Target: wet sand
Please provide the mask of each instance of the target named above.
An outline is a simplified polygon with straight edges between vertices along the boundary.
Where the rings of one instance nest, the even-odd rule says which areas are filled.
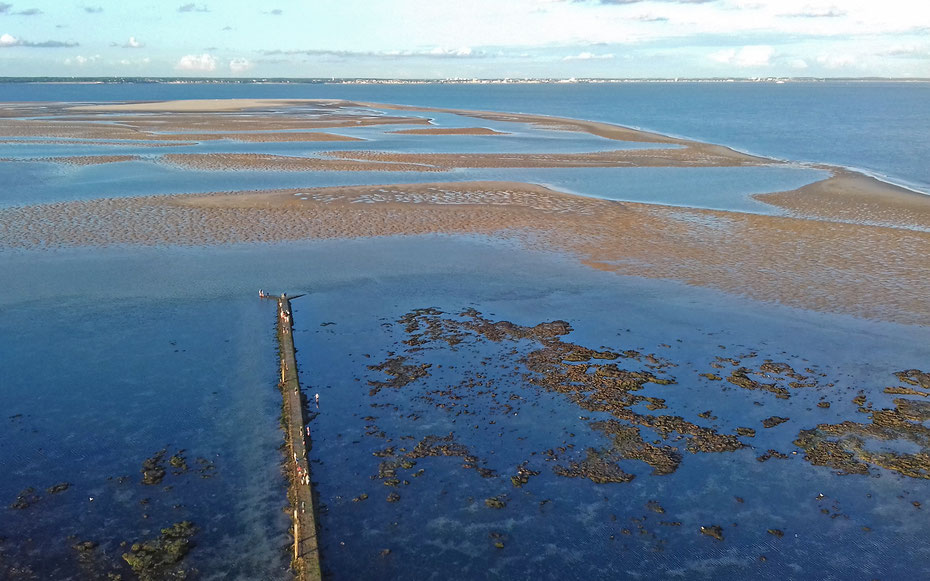
[[[433,128],[399,130],[388,132],[398,134],[427,135],[507,135],[507,133],[496,131],[492,129],[478,127],[458,128],[432,127]]]
[[[834,174],[831,178],[811,184],[794,191],[755,195],[754,199],[786,209],[798,216],[837,221],[917,228],[930,231],[930,196],[918,193],[857,173],[830,167]]]
[[[684,148],[664,149],[622,150],[573,154],[453,154],[396,153],[372,151],[342,151],[328,152],[333,156],[348,159],[398,163],[426,164],[444,168],[570,168],[599,167],[731,167],[769,165],[778,165],[775,161],[748,156],[720,146],[701,144],[694,144]]]
[[[591,267],[639,276],[672,279],[793,306],[907,323],[930,324],[930,284],[925,259],[930,253],[930,199],[853,172],[821,166],[834,172],[831,178],[793,191],[754,196],[791,213],[781,217],[602,200],[575,196],[524,183],[480,182],[391,185],[104,199],[0,210],[0,245],[9,248],[49,248],[74,245],[190,245],[403,235],[476,233],[521,240],[525,245],[570,253]],[[461,168],[711,167],[778,165],[782,162],[746,155],[725,147],[689,141],[602,123],[539,116],[331,101],[234,100],[114,104],[76,108],[62,105],[45,110],[48,120],[2,119],[0,135],[11,129],[93,138],[133,135],[156,139],[176,138],[160,131],[186,131],[196,138],[231,138],[225,131],[267,130],[247,138],[266,139],[309,135],[283,132],[309,128],[408,123],[431,124],[423,116],[377,115],[371,107],[401,111],[436,111],[498,122],[526,123],[550,129],[585,132],[614,140],[669,144],[670,148],[586,153],[440,154],[369,151],[334,151],[315,158],[252,153],[174,154],[159,157],[165,163],[198,170],[349,171],[446,171]],[[482,128],[429,126],[415,131],[428,134],[472,133]],[[83,157],[52,159],[63,163],[97,163],[129,160],[119,156]],[[29,107],[11,106],[2,111],[27,116]]]
[[[593,199],[560,193],[538,186],[503,181],[345,187],[91,200],[0,210],[0,244],[8,248],[46,248],[97,245],[199,245],[400,235],[476,233],[517,240],[528,247],[567,252],[592,267],[630,275],[676,280],[790,306],[912,324],[930,325],[930,310],[926,301],[930,286],[925,257],[930,255],[930,232],[814,219],[768,216]]]
[[[111,163],[117,163],[141,160],[141,156],[131,155],[95,155],[93,156],[74,156],[54,157],[38,158],[30,159],[30,161],[79,166],[99,165]],[[0,162],[15,162],[22,161],[8,158],[0,158]]]
[[[162,162],[190,169],[218,171],[235,170],[292,171],[390,171],[394,172],[413,171],[442,171],[441,167],[415,162],[397,162],[389,160],[373,160],[335,159],[258,154],[169,154],[159,158]]]

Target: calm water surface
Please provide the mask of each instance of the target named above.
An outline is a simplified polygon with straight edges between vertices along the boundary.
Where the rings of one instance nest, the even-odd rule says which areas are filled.
[[[926,366],[929,329],[871,322],[766,305],[668,282],[640,280],[587,270],[571,259],[479,237],[401,237],[215,248],[131,248],[0,252],[0,409],[0,577],[25,566],[27,579],[86,578],[73,543],[98,542],[96,573],[124,572],[121,543],[155,538],[162,527],[187,519],[199,527],[187,564],[203,578],[287,578],[288,526],[280,464],[273,304],[256,299],[257,288],[308,293],[294,303],[299,364],[306,392],[322,396],[314,429],[313,472],[320,496],[324,568],[333,578],[669,578],[895,578],[927,576],[927,481],[873,467],[870,475],[840,475],[791,453],[800,430],[845,420],[868,421],[852,401],[861,391],[876,409],[894,405],[883,387],[900,384],[892,372]],[[541,87],[256,85],[0,85],[0,100],[105,100],[240,97],[324,97],[550,114],[603,120],[716,142],[770,156],[858,166],[925,189],[930,186],[926,168],[927,85],[829,84],[819,85],[634,85]],[[611,417],[530,382],[522,357],[540,347],[531,340],[494,342],[466,332],[455,346],[439,340],[413,345],[403,315],[430,306],[444,312],[433,319],[461,325],[463,309],[474,308],[490,320],[529,326],[561,318],[574,328],[563,340],[594,349],[636,350],[676,365],[665,369],[675,384],[646,384],[638,394],[664,400],[665,410],[635,406],[637,414],[670,415],[726,434],[752,426],[757,435],[740,439],[748,446],[732,452],[690,453],[686,442],[642,426],[643,441],[681,450],[679,469],[660,476],[639,459],[619,462],[631,482],[602,484],[556,473],[610,443],[591,423]],[[464,171],[402,175],[405,182],[457,179],[517,179],[607,198],[761,212],[749,193],[798,187],[823,175],[806,169],[753,168]],[[344,184],[347,176],[321,172],[189,172],[146,161],[80,168],[21,162],[0,163],[0,206],[116,196]],[[700,375],[731,372],[711,365],[719,355],[756,368],[765,359],[817,370],[817,386],[793,391],[788,401]],[[494,473],[485,478],[459,456],[429,456],[398,470],[396,487],[377,476],[387,447],[412,449],[427,436],[449,437]],[[140,483],[142,462],[163,448],[169,456],[183,450],[190,468],[151,487]],[[370,395],[371,383],[391,379],[376,367],[399,355],[410,365],[428,365],[428,376]],[[108,148],[26,144],[3,147],[3,158],[111,152]],[[538,136],[528,131],[509,140],[435,141],[450,151],[493,144],[502,151],[522,151]],[[560,152],[604,147],[603,140],[552,135],[544,146]],[[8,508],[28,486],[38,491],[38,502],[24,510]],[[869,442],[870,449],[915,452],[909,442]],[[252,151],[255,145],[223,143],[196,146],[217,151]],[[522,463],[537,474],[519,488],[510,479]],[[283,144],[279,154],[315,152],[318,144]],[[353,183],[384,183],[385,174],[349,175]],[[420,141],[394,135],[391,147],[418,148]],[[723,542],[700,532],[710,524],[722,527]],[[647,372],[647,358],[617,363]],[[788,420],[770,429],[761,423],[774,415]],[[53,495],[46,488],[65,481],[70,488]],[[489,508],[487,498],[501,498],[505,507]],[[759,461],[770,449],[786,456]]]

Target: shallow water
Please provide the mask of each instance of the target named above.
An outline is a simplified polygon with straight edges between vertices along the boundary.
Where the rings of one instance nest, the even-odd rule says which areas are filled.
[[[881,390],[900,383],[893,372],[926,366],[929,329],[784,308],[666,281],[649,281],[590,270],[567,257],[479,236],[403,237],[215,247],[0,250],[4,292],[0,294],[0,467],[0,576],[26,565],[36,579],[63,579],[125,571],[120,543],[155,538],[160,528],[189,518],[200,529],[184,566],[198,569],[200,578],[287,578],[289,533],[280,463],[273,304],[256,299],[257,288],[307,294],[293,303],[301,382],[309,395],[321,394],[320,414],[313,419],[313,476],[320,496],[324,569],[334,578],[564,577],[893,578],[927,576],[926,524],[921,512],[930,500],[928,482],[871,465],[869,475],[837,475],[833,468],[808,464],[794,442],[801,431],[825,423],[870,421],[853,400],[861,392],[874,409],[891,408],[896,397]],[[490,179],[526,181],[605,198],[765,213],[773,210],[748,198],[753,193],[799,187],[824,173],[789,167],[672,169],[482,170],[413,174],[310,172],[197,172],[142,161],[87,167],[18,162],[0,163],[0,206],[137,195],[373,183]],[[534,340],[492,342],[466,330],[455,347],[436,339],[415,350],[401,317],[426,306],[439,308],[453,327],[468,319],[458,314],[473,307],[489,320],[528,325],[564,318],[574,330],[562,340],[595,349],[639,350],[643,357],[616,361],[621,367],[647,372],[653,352],[675,384],[644,384],[635,395],[664,399],[667,409],[649,409],[642,400],[630,409],[643,416],[674,415],[724,434],[752,426],[756,437],[741,436],[747,447],[730,452],[690,453],[687,438],[639,425],[644,442],[681,449],[681,463],[673,473],[656,476],[644,461],[625,459],[615,463],[632,481],[606,484],[558,475],[553,466],[569,467],[610,442],[592,423],[612,416],[532,383],[522,357],[540,348]],[[754,371],[766,357],[818,378],[816,387],[792,389],[788,400],[703,377],[702,373],[730,374],[736,365],[716,358],[733,358]],[[412,449],[425,437],[450,435],[494,475],[485,478],[459,456],[427,456],[399,470],[396,489],[375,478],[387,447]],[[142,463],[163,447],[168,457],[183,448],[190,469],[151,487],[140,483]],[[411,364],[430,364],[427,377],[370,395],[371,383],[391,379],[375,367],[400,354]],[[523,147],[529,142],[427,137],[439,147]],[[95,573],[83,573],[73,543],[97,541]],[[591,139],[553,134],[541,146],[558,151],[590,146]],[[913,441],[867,441],[866,451],[915,452]],[[38,503],[21,511],[7,508],[27,486],[38,490]],[[523,461],[537,474],[520,488],[509,480]],[[511,104],[520,91],[492,93],[483,103]],[[471,88],[432,104],[463,107]],[[335,144],[282,145],[280,151],[307,151]],[[723,542],[700,532],[711,524],[722,527]],[[415,147],[419,140],[394,135],[389,143]],[[775,415],[790,419],[769,429],[761,422]],[[490,509],[484,500],[501,495],[506,507]],[[424,94],[386,90],[381,99]],[[45,489],[63,481],[71,487],[54,495]],[[236,144],[247,150],[267,151],[264,144]]]
[[[9,510],[0,525],[5,562],[29,562],[40,577],[67,578],[75,563],[66,535],[101,542],[102,553],[118,563],[121,541],[149,538],[161,527],[188,517],[202,528],[188,562],[207,576],[231,570],[242,578],[285,576],[287,529],[279,464],[272,307],[253,297],[255,288],[282,288],[310,294],[293,302],[302,386],[322,399],[313,423],[313,475],[320,497],[324,567],[334,578],[488,576],[510,577],[636,575],[647,577],[858,576],[863,558],[869,576],[892,577],[926,571],[918,509],[911,502],[930,503],[926,482],[875,468],[872,476],[839,476],[790,454],[799,429],[856,416],[850,400],[862,389],[877,408],[892,404],[880,389],[895,382],[891,372],[924,365],[928,330],[755,304],[702,289],[587,270],[571,260],[477,237],[436,236],[197,249],[124,249],[10,253],[3,259],[14,283],[3,299],[3,406],[6,417],[0,464],[17,467],[0,485],[0,495],[9,505],[21,489],[71,481],[72,487],[21,512]],[[634,349],[670,360],[677,384],[651,386],[641,394],[666,398],[667,412],[730,434],[736,426],[755,426],[756,438],[742,438],[751,448],[716,454],[684,454],[676,472],[656,477],[642,461],[621,461],[633,482],[606,484],[555,475],[551,466],[578,460],[584,448],[605,446],[605,438],[589,424],[609,415],[584,411],[561,394],[544,391],[523,380],[519,355],[536,348],[531,341],[493,343],[472,337],[453,349],[440,342],[408,354],[412,363],[433,363],[430,378],[370,396],[368,382],[390,378],[367,367],[409,349],[399,318],[413,309],[433,306],[453,315],[470,306],[491,320],[530,325],[562,317],[575,329],[565,340],[593,348]],[[787,401],[699,377],[716,358],[750,352],[795,366],[812,365],[836,385],[798,391]],[[372,478],[381,460],[370,452],[451,433],[498,476],[484,479],[456,457],[425,457],[400,474],[399,502],[384,502],[392,488]],[[165,477],[171,491],[139,485],[140,462],[163,447],[216,461],[216,477],[202,480],[196,471]],[[523,460],[539,474],[517,489],[509,480]],[[454,387],[480,373],[493,383],[494,398],[484,389]],[[725,528],[722,543],[699,532],[713,523]],[[555,461],[544,460],[544,450],[574,444]],[[791,420],[767,430],[759,421],[775,414]],[[488,509],[483,500],[505,494],[503,509]],[[427,392],[459,388],[461,401]],[[791,456],[757,461],[769,447]],[[823,397],[834,405],[826,411],[813,405]],[[766,532],[769,527],[785,531],[780,540]],[[903,556],[895,547],[903,543],[914,550]],[[657,501],[666,513],[653,512],[648,501]],[[130,476],[124,485],[106,477]],[[697,416],[710,409],[714,420]]]
[[[445,578],[499,576],[508,578],[617,576],[726,578],[799,576],[848,578],[863,574],[885,578],[926,570],[924,551],[902,558],[895,545],[921,546],[916,501],[926,505],[930,491],[926,483],[879,469],[869,476],[836,476],[830,468],[806,464],[792,443],[800,430],[856,417],[851,399],[863,388],[877,408],[892,404],[880,387],[895,381],[891,372],[924,363],[927,329],[888,325],[759,305],[677,285],[582,272],[570,265],[556,263],[527,281],[519,268],[508,277],[407,277],[403,280],[380,277],[352,285],[321,288],[294,302],[295,337],[305,390],[320,394],[321,405],[310,426],[314,433],[313,474],[320,497],[324,567],[334,578],[383,577]],[[453,347],[439,340],[412,347],[400,319],[411,310],[435,306],[454,320],[462,309],[475,308],[491,320],[530,325],[563,317],[576,329],[565,340],[592,348],[635,349],[672,361],[675,385],[649,385],[640,395],[664,398],[669,409],[651,412],[637,405],[638,413],[677,415],[728,434],[741,425],[757,429],[755,438],[742,438],[748,447],[734,452],[690,453],[676,437],[661,442],[681,448],[682,464],[673,474],[655,475],[640,461],[621,461],[621,469],[636,476],[631,482],[603,484],[556,475],[552,467],[583,459],[586,447],[601,448],[609,441],[590,425],[611,415],[582,409],[562,395],[528,384],[520,357],[539,346],[532,341],[490,342],[471,335]],[[716,357],[742,357],[752,350],[758,354],[742,363],[752,368],[768,358],[824,374],[819,387],[794,390],[789,401],[702,378]],[[380,463],[414,449],[424,437],[450,435],[496,475],[485,479],[458,457],[420,457],[412,467],[397,469],[397,487],[378,477]],[[391,378],[373,367],[396,355],[407,356],[406,365],[430,364],[428,377],[370,395],[371,383]],[[523,461],[540,474],[518,489],[509,480]],[[724,542],[701,534],[700,526],[722,525]],[[777,415],[791,419],[773,428],[762,428],[762,419]],[[502,495],[507,502],[503,509],[488,508],[484,500]],[[789,457],[758,460],[770,448]],[[544,451],[572,445],[553,461]],[[660,436],[643,427],[645,441]],[[385,502],[391,491],[401,495],[397,502]],[[833,403],[829,410],[815,406],[821,400]],[[767,532],[770,528],[784,531],[782,539]],[[394,446],[394,455],[373,456]],[[642,369],[642,361],[619,363]],[[664,513],[649,508],[656,500]]]
[[[644,83],[511,85],[367,85],[280,83],[242,84],[42,84],[0,83],[0,101],[91,101],[238,98],[330,98],[437,107],[531,113],[603,121],[720,144],[765,156],[859,168],[930,194],[930,140],[924,139],[930,122],[930,82],[893,83],[832,81],[803,83]]]

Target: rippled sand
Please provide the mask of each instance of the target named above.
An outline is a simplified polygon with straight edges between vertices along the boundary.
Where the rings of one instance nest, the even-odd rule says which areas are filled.
[[[477,233],[517,239],[530,246],[570,253],[594,268],[641,276],[673,279],[794,306],[901,322],[930,324],[930,266],[930,199],[851,172],[830,168],[835,176],[795,191],[761,195],[755,198],[788,211],[790,216],[770,216],[610,201],[576,196],[525,183],[481,182],[388,185],[106,199],[0,209],[0,249],[109,245],[194,245],[443,233]],[[16,119],[38,111],[25,105],[0,106],[0,136],[52,135],[93,139],[220,139],[342,139],[337,135],[310,131],[324,127],[431,123],[418,107],[376,105],[383,110],[416,111],[418,116],[378,114],[372,104],[331,101],[236,100],[116,104],[76,107],[61,104],[42,109],[47,120]],[[463,168],[705,167],[778,164],[782,162],[746,155],[725,147],[688,141],[596,122],[517,114],[431,109],[477,119],[529,124],[550,129],[585,132],[609,139],[667,144],[669,148],[585,153],[454,154],[342,151],[309,158],[254,153],[174,154],[159,157],[165,163],[200,170],[446,171]],[[490,134],[480,127],[427,127],[412,131],[429,135]],[[46,158],[62,164],[109,163],[136,159],[132,156]]]
[[[431,127],[433,128],[411,129],[392,131],[390,133],[402,134],[425,135],[505,135],[508,133],[496,131],[492,129],[479,127],[459,128]]]
[[[833,178],[811,184],[794,191],[755,195],[755,199],[786,209],[798,216],[865,224],[871,224],[918,229],[930,231],[930,196],[900,188],[854,172],[831,168],[835,174]]]
[[[779,217],[600,200],[564,194],[534,185],[502,182],[469,182],[348,187],[91,200],[0,210],[0,244],[8,248],[44,248],[77,245],[161,244],[192,245],[441,233],[480,233],[521,240],[525,245],[568,252],[593,267],[633,275],[672,279],[793,306],[908,323],[930,324],[930,275],[925,258],[930,255],[930,232],[816,219]]]

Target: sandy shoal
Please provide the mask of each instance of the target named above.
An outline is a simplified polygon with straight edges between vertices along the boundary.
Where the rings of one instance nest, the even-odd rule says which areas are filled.
[[[508,133],[497,131],[489,128],[475,127],[429,127],[431,128],[414,129],[410,129],[391,131],[388,133],[419,135],[477,135],[481,136],[488,135],[508,135]]]
[[[313,119],[252,116],[246,117],[232,116],[196,116],[189,118],[166,114],[156,119],[146,118],[103,121],[66,118],[44,120],[0,119],[0,137],[41,137],[98,140],[122,139],[148,141],[176,141],[230,139],[245,141],[356,141],[357,138],[321,132],[320,129],[348,128],[364,126],[426,124],[429,120],[413,118],[393,117],[362,117],[344,116]]]
[[[632,275],[675,280],[793,306],[905,323],[930,324],[930,260],[930,232],[789,217],[779,217],[617,202],[567,195],[538,186],[504,182],[469,182],[324,188],[259,192],[107,199],[0,209],[0,246],[10,248],[43,248],[65,246],[140,244],[198,245],[436,233],[476,233],[518,239],[528,246],[567,252],[595,268]]]
[[[117,103],[69,106],[68,110],[78,112],[178,112],[200,112],[204,113],[217,112],[237,112],[255,109],[280,108],[303,104],[312,104],[322,106],[331,105],[338,106],[342,101],[285,99],[192,99],[186,100]]]
[[[523,113],[506,113],[461,109],[410,106],[378,103],[361,103],[365,106],[386,110],[439,112],[492,121],[516,123],[527,123],[545,129],[582,132],[614,140],[647,143],[687,144],[695,142],[689,140],[676,138],[643,130],[601,122]]]
[[[793,191],[753,195],[757,200],[783,208],[797,216],[860,223],[919,228],[930,231],[930,196],[902,188],[865,175],[836,168],[827,168],[832,170],[834,175],[826,180],[818,181]]]
[[[373,151],[340,151],[326,152],[330,156],[361,161],[426,164],[444,168],[558,168],[609,167],[728,167],[773,165],[779,162],[745,155],[721,146],[694,143],[687,146],[664,149],[636,149],[581,153],[498,153],[492,154],[470,153],[404,153]]]
[[[161,162],[189,169],[211,171],[257,170],[266,171],[403,171],[411,172],[442,171],[442,168],[413,162],[398,162],[371,160],[334,159],[310,157],[301,157],[264,154],[168,154],[158,158]]]
[[[777,162],[760,163],[758,158],[743,156],[731,150],[711,145],[696,144],[687,148],[634,150],[563,154],[531,154],[527,153],[497,154],[464,153],[460,154],[401,153],[376,151],[326,151],[323,158],[287,156],[267,154],[171,154],[160,157],[167,163],[202,170],[273,170],[296,171],[319,170],[368,171],[447,171],[463,168],[580,168],[607,167],[739,167],[777,164]]]
[[[66,165],[83,166],[99,165],[141,160],[142,158],[136,155],[94,155],[90,156],[61,156],[55,157],[33,158],[27,160],[33,162],[41,162],[62,164]],[[21,162],[24,160],[5,158],[0,158],[0,162]]]
[[[173,117],[182,119],[189,126],[192,119],[225,119],[228,124],[232,118],[242,122],[249,119],[262,119],[262,123],[273,123],[287,117],[281,114],[290,108],[312,107],[323,110],[323,117],[339,117],[341,109],[362,107],[374,109],[413,112],[439,112],[498,122],[527,123],[546,129],[583,132],[613,140],[684,145],[696,143],[690,140],[675,138],[657,133],[601,122],[538,115],[495,112],[336,100],[264,99],[218,99],[214,100],[187,100],[152,102],[116,103],[60,107],[59,114],[74,117],[80,114],[128,114],[122,122],[141,123],[161,123]],[[386,124],[393,122],[429,124],[430,120],[418,115],[394,118],[372,115],[371,123]],[[347,127],[365,116],[345,115]],[[26,110],[7,104],[18,115],[27,115]],[[300,116],[304,123],[310,122],[303,111]],[[151,118],[152,113],[166,113]],[[276,111],[274,115],[267,115],[268,110]],[[43,110],[42,115],[48,115],[48,111]]]

